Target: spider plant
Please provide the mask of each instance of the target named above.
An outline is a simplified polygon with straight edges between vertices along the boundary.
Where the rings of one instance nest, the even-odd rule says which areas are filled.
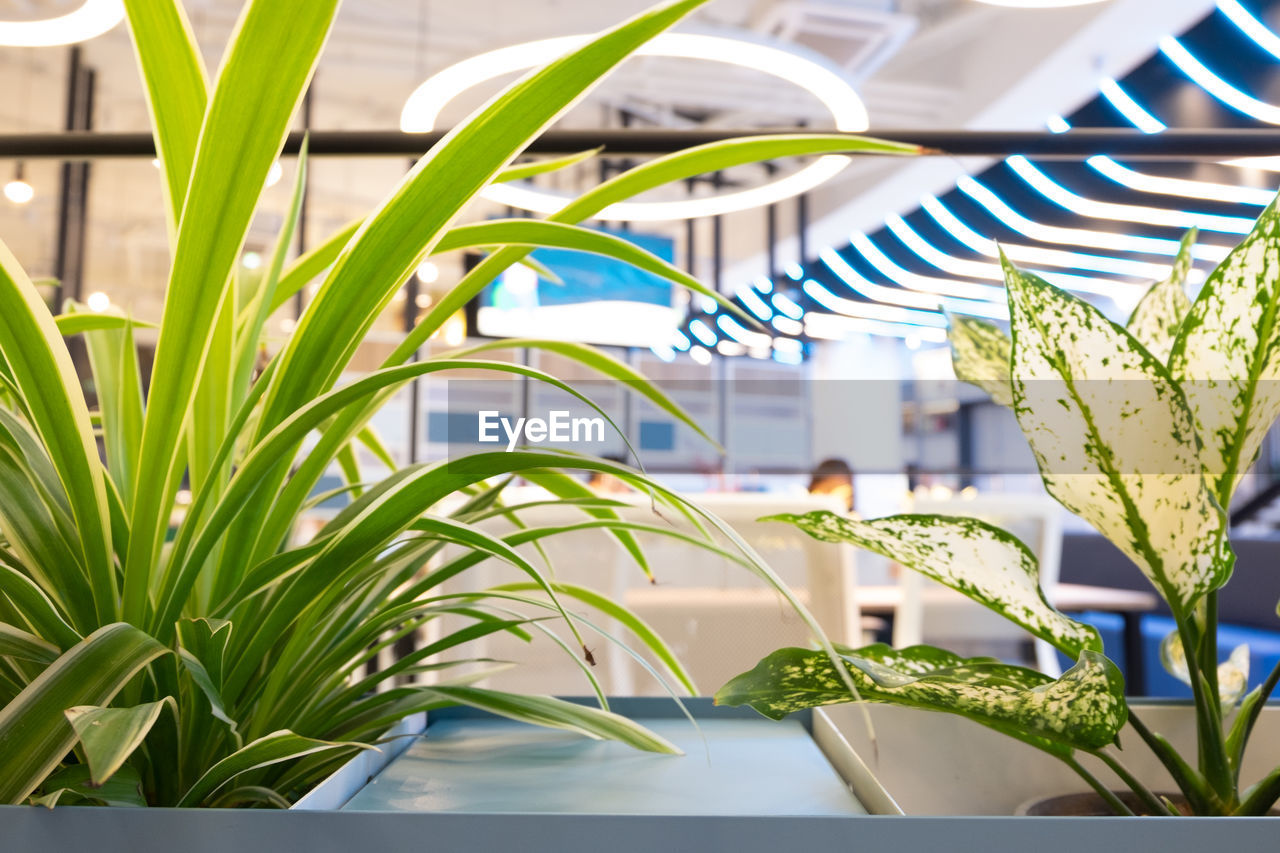
[[[1098,631],[1051,608],[1041,590],[1033,552],[1011,534],[977,519],[928,515],[902,515],[863,522],[823,513],[780,517],[820,539],[865,547],[963,593],[1047,641],[1078,663],[1059,679],[989,658],[964,658],[926,645],[897,650],[881,645],[842,650],[843,665],[868,700],[960,714],[1066,761],[1119,814],[1131,811],[1095,774],[1104,765],[1137,796],[1143,810],[1155,815],[1178,814],[1173,804],[1126,769],[1118,733],[1127,721],[1126,752],[1144,747],[1155,753],[1196,815],[1265,815],[1280,798],[1280,766],[1256,780],[1241,780],[1242,761],[1262,708],[1280,680],[1280,665],[1249,692],[1248,648],[1240,647],[1224,658],[1218,650],[1218,591],[1230,578],[1234,562],[1225,510],[1280,410],[1280,214],[1274,201],[1244,241],[1210,274],[1193,303],[1185,291],[1195,233],[1185,236],[1169,279],[1151,287],[1122,327],[1099,310],[1003,260],[1011,333],[983,321],[952,317],[950,335],[955,373],[1012,409],[1038,463],[1044,486],[1064,507],[1084,519],[1122,550],[1168,604],[1177,628],[1162,644],[1162,661],[1193,690],[1198,742],[1194,756],[1183,756],[1126,704],[1120,671],[1105,657]],[[802,649],[779,650],[720,690],[718,700],[729,705],[749,704],[772,718],[806,707],[851,700],[833,661]]]
[[[207,75],[182,6],[174,0],[125,0],[160,160],[172,260],[152,371],[143,391],[132,319],[69,308],[55,318],[11,252],[0,246],[0,384],[9,403],[0,419],[0,802],[235,806],[286,804],[406,714],[456,703],[660,752],[672,745],[607,709],[480,688],[440,663],[439,655],[496,631],[526,637],[548,617],[559,618],[579,645],[594,623],[566,609],[566,600],[623,621],[686,689],[693,685],[658,639],[623,609],[586,589],[556,584],[516,548],[564,529],[526,528],[500,538],[479,523],[521,509],[502,504],[502,486],[517,474],[584,512],[582,527],[605,527],[647,572],[635,533],[648,530],[714,549],[710,530],[728,537],[736,559],[780,589],[782,584],[729,529],[634,468],[549,450],[484,453],[398,468],[378,483],[361,484],[354,448],[361,443],[391,462],[367,424],[381,405],[410,380],[455,369],[521,377],[580,393],[537,369],[481,357],[499,347],[552,350],[619,381],[694,428],[688,416],[627,365],[586,346],[538,339],[493,342],[415,360],[426,341],[493,277],[540,245],[594,252],[633,264],[738,310],[690,276],[630,244],[578,226],[611,203],[663,184],[743,162],[852,150],[901,155],[915,148],[830,134],[745,138],[652,160],[594,188],[548,219],[459,223],[460,214],[486,185],[570,164],[582,157],[514,167],[523,149],[635,49],[694,10],[703,0],[673,0],[644,12],[509,86],[431,148],[374,211],[296,260],[288,257],[301,203],[306,151],[279,239],[261,274],[249,276],[236,263],[266,180],[334,22],[338,0],[248,0],[214,79]],[[365,335],[424,257],[471,247],[490,253],[425,315],[379,369],[345,384],[339,382]],[[696,522],[696,536],[666,525],[626,522],[568,473],[606,470]],[[296,541],[295,526],[316,500],[316,483],[336,461],[347,474],[351,502],[307,542]],[[318,288],[292,334],[258,372],[265,324],[272,311],[317,278]],[[503,560],[529,576],[527,585],[459,593],[441,587],[485,559]],[[366,676],[365,665],[379,650],[445,616],[456,625],[408,657]],[[91,412],[63,339],[84,334],[98,403]]]

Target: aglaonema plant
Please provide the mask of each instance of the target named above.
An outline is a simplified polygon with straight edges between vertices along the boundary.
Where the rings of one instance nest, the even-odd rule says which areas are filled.
[[[373,212],[292,262],[287,258],[301,206],[305,151],[277,245],[261,273],[250,276],[236,264],[266,180],[334,22],[338,0],[249,0],[213,81],[208,78],[182,6],[173,0],[125,0],[160,159],[172,259],[152,370],[144,393],[131,318],[69,308],[54,317],[13,254],[0,246],[0,601],[0,803],[218,806],[286,804],[409,713],[456,703],[655,751],[673,751],[673,745],[607,708],[497,692],[450,671],[467,643],[502,630],[525,639],[557,618],[582,650],[585,680],[600,694],[582,636],[599,628],[565,601],[621,623],[690,692],[694,685],[661,641],[629,612],[590,590],[557,583],[517,548],[570,529],[604,528],[648,572],[636,533],[666,535],[731,556],[797,602],[745,543],[717,520],[635,469],[584,456],[544,451],[482,453],[397,468],[368,425],[372,416],[406,382],[456,369],[543,382],[590,401],[543,371],[481,356],[498,348],[548,349],[620,382],[697,430],[686,414],[627,365],[585,345],[545,340],[501,340],[416,359],[426,342],[496,275],[540,245],[597,253],[641,267],[738,311],[715,292],[633,244],[578,226],[610,204],[664,184],[742,163],[853,150],[904,155],[915,147],[822,134],[743,138],[651,160],[595,187],[546,220],[457,221],[485,185],[573,164],[584,157],[512,166],[525,147],[634,50],[693,11],[703,0],[671,0],[629,20],[509,86],[433,146]],[[445,294],[376,371],[339,383],[364,336],[425,256],[480,247],[489,255]],[[502,500],[503,486],[518,475],[584,512],[582,523],[495,534],[481,522],[522,512]],[[608,471],[696,524],[697,536],[661,523],[630,522],[571,476],[571,472]],[[316,501],[319,478],[337,463],[351,502],[306,542],[294,530]],[[273,311],[314,280],[319,284],[296,329],[262,368],[264,328]],[[527,576],[527,583],[464,592],[443,585],[487,558],[504,561]],[[365,666],[380,650],[446,616],[456,620],[419,650],[370,675]],[[91,412],[64,340],[84,334],[98,404]],[[368,447],[394,471],[376,482],[363,482],[355,447]]]
[[[1119,814],[1132,812],[1081,760],[1088,755],[1108,766],[1152,815],[1178,813],[1173,803],[1127,771],[1119,737],[1126,722],[1125,752],[1144,747],[1155,753],[1196,815],[1264,815],[1280,798],[1280,767],[1244,786],[1239,772],[1260,712],[1280,679],[1280,666],[1248,693],[1248,649],[1241,647],[1224,657],[1217,644],[1217,592],[1230,578],[1234,561],[1225,509],[1280,410],[1280,215],[1274,202],[1258,220],[1251,234],[1210,274],[1193,303],[1185,290],[1195,232],[1184,238],[1169,279],[1150,288],[1122,327],[1094,307],[1003,260],[1011,332],[984,321],[952,316],[949,333],[956,376],[986,390],[995,402],[1011,408],[1037,460],[1046,491],[1121,549],[1168,604],[1177,627],[1160,650],[1167,669],[1192,687],[1197,734],[1196,754],[1183,756],[1126,704],[1120,671],[1105,657],[1097,631],[1054,610],[1040,589],[1037,559],[1023,543],[999,527],[971,518],[908,514],[861,522],[824,512],[778,517],[822,540],[853,544],[880,554],[964,594],[1045,640],[1077,663],[1059,679],[989,658],[962,658],[934,647],[841,649],[842,662],[864,699],[963,715],[1057,757],[1072,767]],[[827,655],[785,648],[725,685],[716,697],[724,705],[748,705],[775,719],[798,709],[852,700]]]

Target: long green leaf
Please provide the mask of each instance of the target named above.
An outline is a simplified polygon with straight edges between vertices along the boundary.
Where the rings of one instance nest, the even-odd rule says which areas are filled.
[[[138,492],[131,511],[133,529],[125,571],[123,607],[127,618],[140,624],[145,617],[151,573],[180,473],[174,461],[193,393],[233,267],[269,170],[281,148],[293,114],[307,86],[336,11],[337,0],[253,0],[245,8],[219,75],[202,127],[170,273],[145,422],[137,481],[149,484]]]
[[[21,803],[65,757],[76,741],[76,733],[63,715],[64,710],[79,705],[103,705],[110,701],[139,670],[167,650],[138,629],[123,623],[114,623],[99,629],[57,659],[0,712],[0,764],[6,771],[0,775],[0,802]]]
[[[363,744],[353,743],[337,743],[302,737],[291,732],[282,730],[269,734],[250,743],[210,767],[182,796],[177,805],[181,807],[193,807],[201,804],[238,776],[249,771],[324,751],[356,750],[372,748]]]
[[[61,479],[79,535],[73,546],[83,554],[81,562],[87,570],[99,619],[107,621],[117,613],[116,589],[105,484],[89,415],[71,357],[45,303],[8,248],[0,242],[0,354],[7,365],[12,382]]]
[[[436,695],[449,702],[476,708],[504,717],[545,727],[567,730],[595,739],[614,740],[644,751],[680,755],[683,751],[665,739],[625,717],[603,710],[550,697],[520,695],[469,687],[434,686],[422,689],[423,693]]]
[[[122,500],[128,505],[132,502],[134,487],[132,478],[138,467],[137,455],[141,438],[144,407],[141,376],[131,322],[127,317],[119,318],[93,313],[72,313],[67,318],[118,319],[125,321],[119,326],[89,326],[83,329],[97,393],[103,440],[110,475]],[[68,330],[59,323],[64,335]]]
[[[931,515],[901,515],[864,522],[826,511],[816,511],[801,515],[781,514],[763,519],[790,522],[819,540],[835,543],[851,543],[893,560],[961,593],[1023,627],[1075,659],[1084,650],[1102,651],[1102,643],[1096,628],[1066,617],[1047,602],[1039,581],[1039,566],[1033,553],[1012,534],[977,519]]]
[[[137,320],[124,315],[80,310],[78,308],[71,312],[57,315],[53,318],[59,332],[65,337],[97,330],[120,330],[132,327],[155,328],[155,324]]]
[[[88,705],[79,705],[67,709],[64,713],[79,740],[91,772],[90,783],[97,787],[109,780],[143,741],[165,707],[177,715],[177,703],[171,696],[164,699],[128,708],[111,708]]]
[[[59,652],[58,647],[28,632],[9,624],[0,623],[0,657],[10,657],[42,663],[50,663],[58,658]]]
[[[637,16],[512,85],[452,131],[419,161],[401,185],[364,224],[341,254],[279,358],[282,364],[267,395],[261,433],[265,433],[311,396],[334,382],[368,329],[402,283],[470,200],[506,167],[522,149],[636,48],[683,18],[705,0],[673,0]]]
[[[691,675],[653,628],[634,612],[593,590],[577,585],[554,582],[553,587],[559,594],[576,599],[598,610],[620,624],[637,637],[644,646],[649,649],[691,695],[698,695],[698,690]],[[513,583],[493,587],[498,590],[520,591],[537,589],[537,585],[530,583]]]
[[[208,83],[202,55],[182,5],[174,0],[124,0],[132,38],[145,86],[147,103],[165,186],[166,213],[171,245],[175,238],[189,184],[208,96]]]
[[[90,779],[89,768],[83,764],[74,764],[63,768],[49,777],[43,787],[45,793],[30,800],[32,804],[53,808],[58,805],[72,805],[87,802],[93,804],[121,807],[145,807],[147,803],[141,791],[141,779],[136,770],[126,766],[119,771],[104,785],[92,785]]]
[[[652,189],[734,166],[782,158],[855,151],[866,154],[907,155],[920,153],[920,147],[840,134],[799,134],[748,137],[694,147],[643,163],[601,184],[572,201],[547,219],[554,222],[577,223],[599,215],[605,217],[608,206]],[[386,364],[400,364],[420,348],[437,329],[507,267],[524,260],[531,250],[525,247],[513,246],[498,251],[484,260],[434,306],[387,359]]]

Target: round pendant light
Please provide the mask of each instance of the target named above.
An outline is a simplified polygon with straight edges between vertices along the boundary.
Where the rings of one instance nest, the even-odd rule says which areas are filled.
[[[705,34],[668,33],[660,35],[643,46],[633,55],[707,60],[740,66],[774,76],[808,91],[830,111],[836,130],[856,133],[867,129],[869,121],[863,101],[842,75],[819,55],[758,42]],[[548,39],[505,47],[463,60],[436,73],[411,94],[401,114],[401,130],[408,133],[434,131],[441,111],[459,94],[485,81],[552,62],[588,41],[589,35]],[[824,155],[797,172],[746,190],[687,200],[617,203],[602,210],[596,218],[617,221],[660,221],[711,216],[767,205],[809,191],[847,167],[850,158],[842,155]],[[491,184],[482,194],[493,202],[545,214],[555,213],[569,201],[569,197],[537,189],[528,183]]]
[[[123,0],[85,0],[78,8],[64,15],[39,20],[19,21],[0,21],[0,46],[39,47],[69,44],[85,41],[105,33],[121,22],[125,16]]]

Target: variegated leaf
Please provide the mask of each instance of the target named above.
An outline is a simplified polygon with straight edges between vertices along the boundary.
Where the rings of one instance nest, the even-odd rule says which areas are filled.
[[[1121,673],[1100,653],[1085,651],[1072,669],[1056,680],[1030,669],[1004,664],[993,658],[964,658],[934,647],[914,646],[899,650],[878,644],[858,649],[842,650],[841,656],[862,697],[866,700],[957,714],[1062,755],[1074,748],[1097,749],[1112,743],[1127,717]],[[716,704],[734,706],[747,705],[774,720],[801,709],[853,701],[852,695],[826,652],[791,648],[773,652],[750,671],[735,677],[716,694]]]
[[[949,587],[986,606],[1056,646],[1074,659],[1085,649],[1101,651],[1102,645],[1097,629],[1066,617],[1049,605],[1040,586],[1038,563],[1033,553],[1013,535],[978,519],[932,515],[903,515],[862,522],[827,511],[816,511],[801,515],[781,514],[767,519],[790,522],[822,541],[851,543],[881,555]]]
[[[1203,476],[1194,424],[1183,393],[1163,365],[1125,331],[1088,304],[1004,261],[1013,335],[1012,381],[1017,419],[1034,452],[1047,490],[1121,549],[1141,569],[1177,612],[1185,612],[1198,598],[1226,582],[1234,559],[1226,540],[1226,517]]]
[[[1226,661],[1218,665],[1219,694],[1224,712],[1231,710],[1243,696],[1248,688],[1250,661],[1250,647],[1246,644],[1235,647]],[[1161,661],[1166,671],[1188,686],[1192,684],[1183,644],[1177,630],[1168,634],[1161,643],[1160,650]]]
[[[1280,214],[1274,201],[1258,220],[1251,234],[1211,273],[1183,323],[1169,359],[1170,375],[1182,384],[1203,443],[1202,458],[1219,500],[1225,504],[1257,455],[1262,439],[1280,411],[1280,326],[1276,313],[1280,303]]]
[[[986,391],[997,404],[1009,407],[1013,405],[1010,377],[1011,340],[997,325],[975,318],[948,314],[949,326],[948,333],[955,375],[960,380],[974,385]]]
[[[1126,325],[1127,330],[1161,362],[1167,363],[1181,325],[1191,306],[1191,301],[1185,290],[1186,281],[1193,264],[1192,249],[1199,230],[1192,228],[1183,237],[1169,277],[1165,280],[1154,284],[1137,304]]]

